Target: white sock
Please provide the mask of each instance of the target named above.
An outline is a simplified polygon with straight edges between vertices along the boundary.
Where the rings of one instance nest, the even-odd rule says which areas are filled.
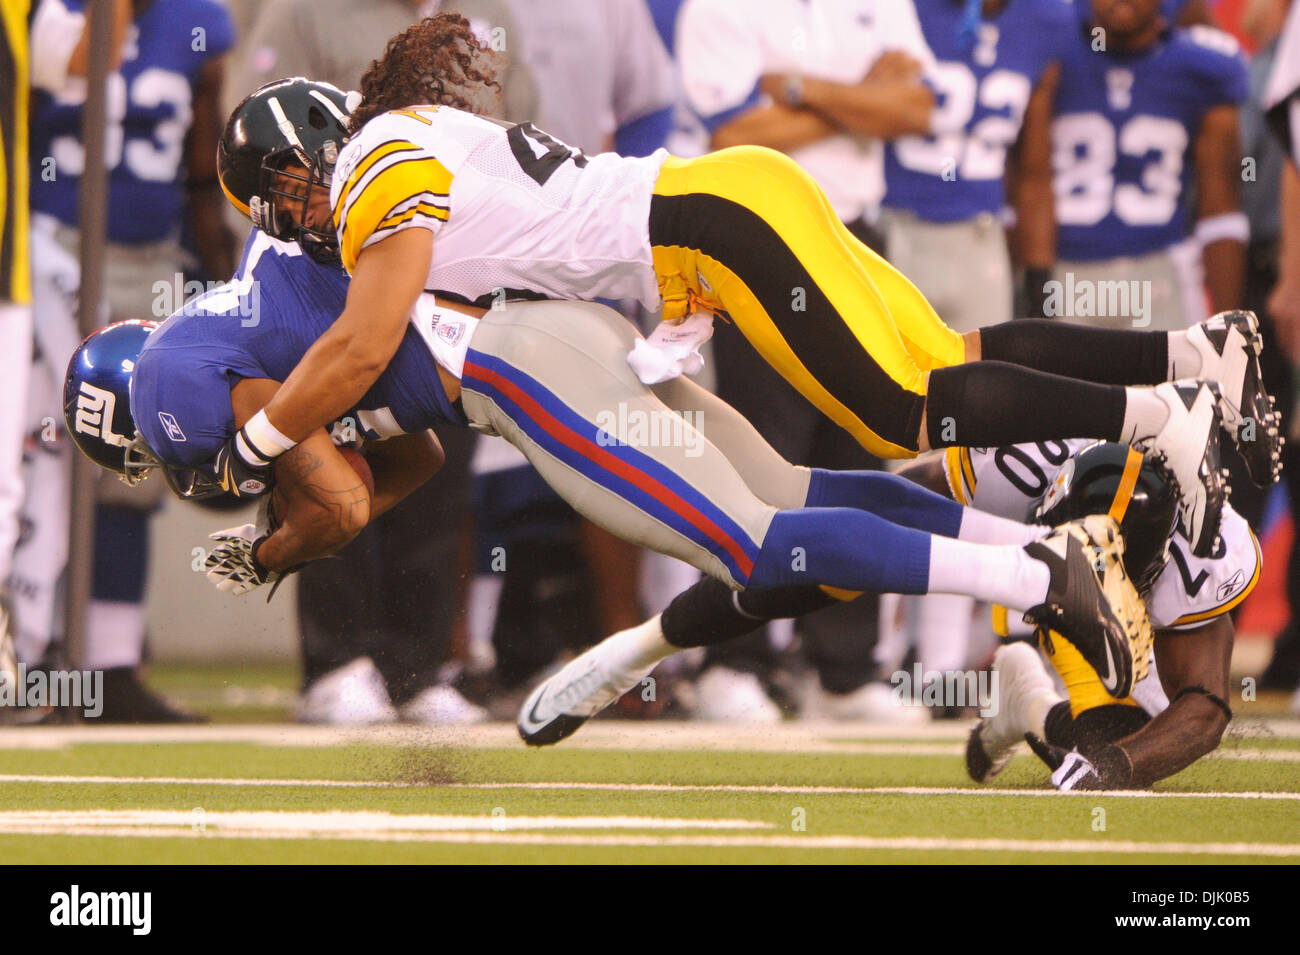
[[[968,507],[964,509],[957,539],[973,543],[988,544],[1005,544],[1023,546],[1045,537],[1051,529],[1042,525],[1025,524]]]
[[[962,594],[1022,611],[1044,602],[1050,587],[1050,574],[1046,564],[1030,557],[1019,547],[1011,545],[981,545],[932,535],[929,568],[929,592]]]
[[[1024,712],[1026,729],[1040,738],[1046,738],[1045,723],[1046,718],[1050,710],[1063,699],[1052,691],[1044,691],[1034,695],[1025,701],[1025,708]]]
[[[1200,376],[1203,363],[1202,355],[1190,338],[1188,331],[1169,331],[1167,342],[1168,364],[1167,377],[1172,381],[1187,378],[1195,378]]]
[[[1150,438],[1159,432],[1168,419],[1169,409],[1152,387],[1125,387],[1126,403],[1120,441],[1131,444],[1137,441]]]
[[[660,613],[634,627],[616,633],[608,637],[597,646],[603,656],[612,656],[619,661],[621,666],[629,670],[642,669],[652,666],[682,649],[671,644],[663,636]]]
[[[145,631],[145,614],[143,604],[91,599],[88,609],[89,626],[85,645],[83,665],[88,669],[96,670],[125,667],[138,668],[142,660]]]

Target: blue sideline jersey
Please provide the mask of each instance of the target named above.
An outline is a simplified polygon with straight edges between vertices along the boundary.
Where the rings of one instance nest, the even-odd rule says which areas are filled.
[[[935,89],[934,135],[904,137],[887,143],[885,167],[887,188],[885,206],[910,210],[924,220],[943,223],[970,219],[981,213],[999,213],[1004,205],[1006,155],[1017,139],[1034,86],[1049,63],[1061,59],[1074,32],[1074,18],[1066,0],[1010,0],[997,15],[981,20],[973,39],[961,36],[965,4],[959,0],[914,0],[924,36],[938,63],[928,78]]]
[[[1191,182],[1194,142],[1206,112],[1219,105],[1239,105],[1248,94],[1248,71],[1235,39],[1216,28],[1197,26],[1166,32],[1152,48],[1137,54],[1094,51],[1090,33],[1083,27],[1067,52],[1055,101],[1052,135],[1059,257],[1066,260],[1089,261],[1157,252],[1185,239],[1189,233],[1188,187]]]
[[[108,237],[113,242],[134,243],[160,241],[178,230],[184,199],[184,146],[192,122],[192,101],[201,68],[207,60],[228,50],[235,41],[234,27],[226,8],[213,0],[154,0],[135,19],[127,32],[122,67],[107,79],[108,123],[105,159],[109,169]],[[31,126],[31,208],[52,215],[70,227],[78,224],[77,206],[85,155],[80,138],[86,85],[78,79],[57,97],[42,92],[37,98]],[[85,0],[58,0],[74,12],[84,8]],[[53,157],[52,171],[43,160]]]
[[[210,462],[235,429],[230,390],[242,378],[264,378],[283,382],[316,340],[343,311],[349,280],[341,268],[320,265],[301,253],[298,245],[280,242],[254,229],[246,244],[238,272],[232,282],[192,299],[151,334],[132,374],[131,416],[150,448],[167,465],[198,468]],[[433,354],[409,323],[402,342],[388,367],[351,414],[360,435],[372,440],[421,431],[442,423],[464,424],[464,417],[452,407],[441,384]]]

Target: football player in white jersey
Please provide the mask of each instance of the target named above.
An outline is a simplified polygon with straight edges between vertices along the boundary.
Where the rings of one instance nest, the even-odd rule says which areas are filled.
[[[1219,547],[1207,558],[1197,558],[1175,526],[1176,501],[1166,473],[1154,462],[1118,444],[1060,441],[993,449],[949,449],[944,464],[953,498],[993,513],[1026,515],[1050,524],[1072,515],[1106,512],[1120,520],[1126,537],[1125,565],[1147,602],[1155,631],[1153,664],[1128,697],[1119,701],[1103,690],[1101,679],[1061,634],[1027,627],[995,611],[995,628],[1009,640],[997,651],[994,667],[1000,672],[998,708],[972,731],[967,748],[967,767],[972,780],[987,783],[1001,771],[1028,733],[1032,747],[1054,769],[1052,780],[1059,790],[1143,788],[1182,769],[1217,746],[1230,718],[1228,678],[1234,632],[1230,613],[1254,588],[1261,570],[1260,548],[1247,522],[1228,505],[1223,512]],[[1055,685],[1047,664],[1061,677]]]
[[[514,297],[636,297],[674,321],[694,310],[726,314],[760,353],[810,401],[876,454],[907,458],[928,447],[1000,444],[1068,435],[1136,442],[1162,452],[1178,478],[1184,523],[1199,553],[1210,551],[1224,492],[1216,453],[1220,420],[1253,460],[1252,477],[1273,480],[1280,440],[1252,353],[1263,347],[1252,319],[1236,314],[1222,327],[1155,333],[1076,328],[1045,322],[959,335],[942,323],[912,284],[845,231],[814,182],[789,158],[760,147],[737,147],[693,159],[587,157],[526,124],[507,128],[460,110],[442,78],[483,80],[463,45],[477,43],[461,18],[439,15],[398,35],[362,81],[362,94],[347,120],[350,139],[307,154],[300,137],[313,131],[308,116],[285,113],[274,85],[258,91],[236,110],[224,141],[233,145],[256,111],[275,113],[288,145],[247,174],[223,164],[226,193],[263,228],[322,253],[337,252],[354,278],[344,312],[278,393],[220,456],[228,487],[268,486],[268,462],[354,402],[381,373],[403,333],[415,298],[427,288],[486,305]]]
[[[1125,536],[1124,563],[1147,600],[1155,630],[1154,653],[1131,692],[1117,697],[1104,689],[1102,677],[1057,630],[1043,635],[1023,626],[1011,631],[1006,613],[999,614],[998,627],[1019,638],[1001,647],[994,663],[1000,674],[997,713],[974,728],[968,745],[967,764],[972,779],[986,783],[999,773],[1029,733],[1039,754],[1050,764],[1056,788],[1140,788],[1182,769],[1216,747],[1231,715],[1227,700],[1233,629],[1228,613],[1250,594],[1260,574],[1260,550],[1248,525],[1233,509],[1225,508],[1219,548],[1208,558],[1196,558],[1175,524],[1176,500],[1168,477],[1155,461],[1119,444],[1064,441],[977,450],[957,449],[909,467],[904,473],[927,487],[999,513],[1052,521],[1093,512],[1118,516]],[[808,587],[731,594],[707,578],[676,597],[661,614],[586,651],[535,688],[519,710],[518,729],[526,744],[543,746],[559,742],[647,676],[661,658],[644,652],[654,637],[674,651],[734,639],[770,620],[810,612],[832,600],[824,592]],[[1057,688],[1031,639],[1037,637],[1065,686],[1065,695]]]

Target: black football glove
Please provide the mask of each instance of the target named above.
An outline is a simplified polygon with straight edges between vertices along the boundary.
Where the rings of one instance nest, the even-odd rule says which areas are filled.
[[[1052,770],[1051,783],[1060,792],[1113,790],[1129,788],[1132,768],[1128,755],[1122,748],[1113,744],[1105,744],[1089,759],[1076,749],[1069,751],[1049,743],[1032,733],[1026,733],[1025,739],[1035,754]]]
[[[245,450],[248,446],[246,439],[241,441],[242,428],[226,441],[215,458],[214,467],[217,479],[226,492],[236,497],[256,497],[267,493],[274,484],[274,461],[264,461],[259,458],[250,458]]]

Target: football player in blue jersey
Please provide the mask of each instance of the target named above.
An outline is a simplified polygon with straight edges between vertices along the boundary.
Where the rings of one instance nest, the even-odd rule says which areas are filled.
[[[1051,231],[1051,172],[1048,152],[1051,88],[1075,19],[1070,6],[1061,0],[913,0],[924,35],[938,62],[929,79],[938,95],[931,135],[901,137],[887,143],[885,158],[887,190],[882,221],[891,262],[916,283],[948,324],[962,332],[1012,319],[1012,276],[1002,219],[1008,180],[1021,190],[1019,230]]]
[[[184,277],[196,277],[180,239],[187,227],[202,260],[197,274],[225,279],[234,267],[234,245],[221,217],[224,209],[215,162],[223,55],[234,43],[234,29],[225,7],[214,0],[140,0],[125,4],[124,38],[117,53],[121,63],[106,79],[108,122],[104,160],[108,169],[107,238],[104,292],[107,318],[163,318],[180,303]],[[81,137],[85,82],[45,76],[32,113],[31,196],[38,338],[48,371],[37,375],[59,381],[67,357],[79,337],[71,307],[77,288],[78,201],[85,160]],[[138,677],[146,629],[143,600],[147,563],[148,516],[159,500],[146,494],[123,496],[101,481],[97,506],[96,563],[84,664],[105,671],[105,721],[166,721],[183,715],[147,690]],[[51,536],[45,532],[66,518],[67,479],[58,477],[34,488],[26,513],[38,528],[30,547]],[[77,36],[67,25],[84,22],[85,0],[56,0],[63,27],[52,31]],[[28,618],[33,629],[45,628],[45,643],[53,637],[52,597],[44,600],[45,612]],[[34,419],[57,418],[57,395],[33,410]],[[28,567],[50,563],[47,553],[33,553]],[[41,583],[42,594],[52,592],[58,569]],[[66,451],[58,463],[67,471]]]
[[[1240,207],[1237,107],[1247,93],[1247,72],[1234,38],[1208,26],[1169,29],[1158,0],[1090,0],[1076,5],[1082,23],[1067,51],[1053,101],[1052,142],[1058,231],[1053,248],[1049,236],[1033,236],[1026,256],[1056,260],[1052,280],[1035,289],[1042,313],[1101,326],[1182,329],[1204,319],[1206,287],[1215,310],[1239,306],[1248,226]]]
[[[237,595],[276,581],[299,564],[334,551],[427,478],[442,462],[430,426],[448,422],[507,437],[571,505],[615,534],[689,562],[729,588],[786,586],[810,582],[844,590],[951,590],[1002,602],[1077,633],[1089,658],[1120,660],[1114,692],[1124,692],[1133,672],[1123,664],[1146,639],[1145,612],[1120,566],[1121,541],[1111,522],[1074,522],[1051,531],[973,512],[880,472],[834,472],[794,467],[780,459],[736,412],[685,378],[652,389],[640,383],[624,359],[639,336],[615,311],[591,303],[529,302],[488,310],[447,305],[425,295],[385,371],[329,433],[322,429],[276,459],[276,485],[256,523],[218,532],[205,564],[217,589]],[[65,389],[65,419],[79,448],[133,484],[158,467],[176,493],[193,499],[225,492],[212,458],[271,396],[335,317],[347,294],[347,277],[335,266],[313,262],[299,247],[253,232],[234,282],[193,300],[156,329],[149,323],[118,323],[86,339],[71,361]],[[365,441],[375,489],[371,493],[333,443],[351,438]]]

